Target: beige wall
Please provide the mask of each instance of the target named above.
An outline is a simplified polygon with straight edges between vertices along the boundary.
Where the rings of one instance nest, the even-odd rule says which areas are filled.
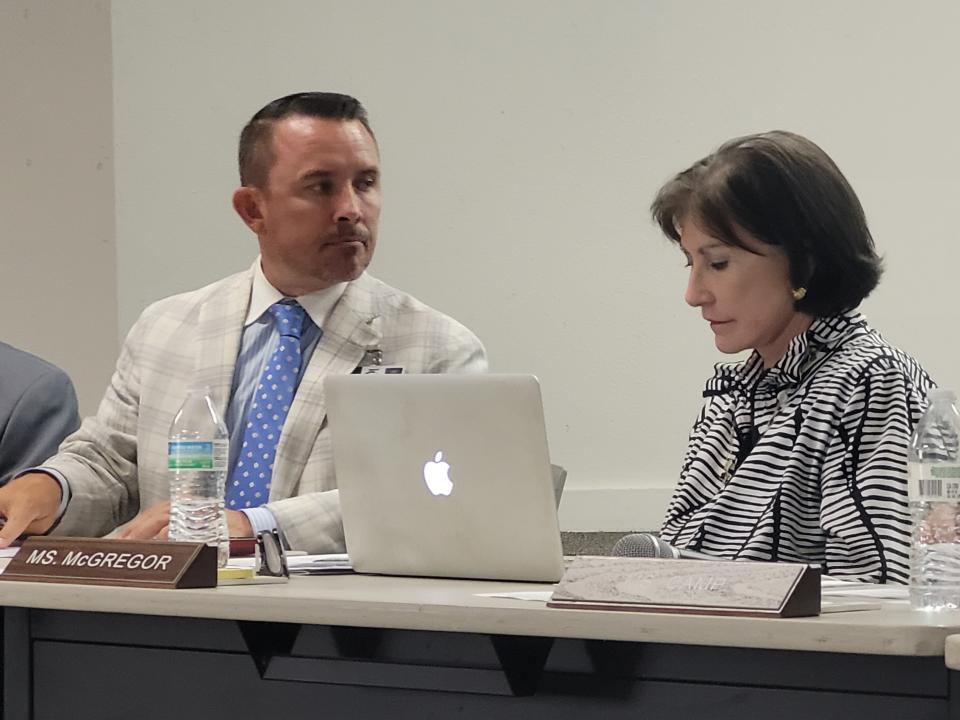
[[[237,132],[253,111],[269,99],[303,88],[350,91],[366,102],[383,151],[384,211],[374,273],[463,320],[487,343],[494,371],[535,372],[542,380],[552,456],[570,470],[560,521],[567,531],[655,527],[676,479],[688,432],[713,363],[722,360],[700,315],[682,302],[686,274],[680,254],[654,230],[647,213],[651,198],[664,180],[732,136],[779,127],[807,134],[832,154],[861,196],[889,271],[864,308],[881,332],[919,357],[942,384],[960,386],[956,277],[960,262],[960,234],[953,209],[960,194],[960,102],[955,91],[960,60],[960,4],[954,0],[841,0],[800,3],[783,0],[433,0],[322,2],[307,0],[172,0],[150,3],[114,0],[114,32],[121,327],[127,327],[148,301],[247,265],[256,248],[229,206]]]
[[[443,0],[324,0],[84,1],[0,0],[0,158],[0,302],[0,337],[57,361],[74,375],[87,410],[100,394],[116,356],[117,340],[149,302],[249,265],[256,242],[231,211],[237,133],[253,111],[267,100],[300,89],[332,89],[356,93],[369,107],[382,149],[386,203],[374,273],[461,319],[485,340],[494,370],[535,372],[542,379],[552,455],[571,472],[560,515],[564,530],[637,529],[656,526],[672,487],[704,380],[720,357],[697,313],[683,305],[684,268],[680,256],[651,226],[646,211],[654,192],[666,178],[732,136],[775,127],[808,134],[834,156],[861,196],[889,270],[864,309],[881,332],[919,357],[942,384],[960,388],[956,279],[960,250],[953,209],[960,194],[960,103],[954,90],[960,59],[960,4],[953,0],[845,0],[805,3],[763,0]]]
[[[114,225],[110,2],[85,0],[1,0],[0,13],[0,159],[0,339],[48,359],[68,372],[77,386],[82,412],[92,412],[103,392],[118,351],[116,272]]]

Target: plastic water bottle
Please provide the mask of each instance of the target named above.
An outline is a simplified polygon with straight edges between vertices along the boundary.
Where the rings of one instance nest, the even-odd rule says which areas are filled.
[[[957,394],[951,390],[933,389],[928,392],[929,406],[916,427],[909,451],[909,496],[913,527],[909,594],[912,608],[928,610],[953,609],[960,607],[960,473],[960,415],[956,406]]]
[[[202,542],[218,546],[218,567],[225,567],[229,556],[229,537],[224,509],[225,486],[228,460],[228,436],[226,428],[211,400],[209,387],[192,387],[170,426],[168,449],[168,466],[170,470],[170,507],[169,540],[177,541]]]

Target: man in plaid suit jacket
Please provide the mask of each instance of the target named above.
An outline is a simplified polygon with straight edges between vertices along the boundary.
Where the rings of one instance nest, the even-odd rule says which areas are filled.
[[[486,371],[485,353],[479,340],[458,322],[364,273],[375,249],[380,208],[379,153],[363,107],[352,97],[330,93],[300,93],[268,103],[245,127],[240,140],[241,187],[234,193],[233,207],[258,238],[261,255],[252,268],[195,291],[163,299],[146,310],[129,333],[98,413],[87,419],[42,468],[21,475],[0,490],[0,513],[8,519],[0,534],[0,547],[26,532],[100,536],[126,523],[119,533],[125,538],[165,537],[169,513],[166,444],[170,423],[192,384],[209,385],[220,414],[231,419],[230,406],[246,402],[243,360],[259,346],[251,332],[275,333],[258,301],[296,297],[321,329],[304,357],[309,357],[278,441],[268,502],[253,513],[227,510],[231,536],[245,536],[261,528],[265,509],[269,524],[279,527],[291,547],[312,552],[342,552],[344,546],[322,383],[326,375],[351,373],[370,358],[416,373]]]

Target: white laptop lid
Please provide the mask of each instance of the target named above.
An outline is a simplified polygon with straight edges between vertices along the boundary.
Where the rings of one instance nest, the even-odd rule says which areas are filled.
[[[324,383],[347,550],[356,571],[370,573],[551,582],[560,579],[563,570],[560,534],[538,380],[531,375],[460,374],[406,375],[371,374],[328,377]]]

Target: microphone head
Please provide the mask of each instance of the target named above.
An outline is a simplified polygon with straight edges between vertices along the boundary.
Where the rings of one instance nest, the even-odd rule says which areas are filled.
[[[620,557],[661,558],[675,559],[680,557],[676,549],[649,533],[633,533],[620,538],[614,546],[611,552],[611,556]]]

